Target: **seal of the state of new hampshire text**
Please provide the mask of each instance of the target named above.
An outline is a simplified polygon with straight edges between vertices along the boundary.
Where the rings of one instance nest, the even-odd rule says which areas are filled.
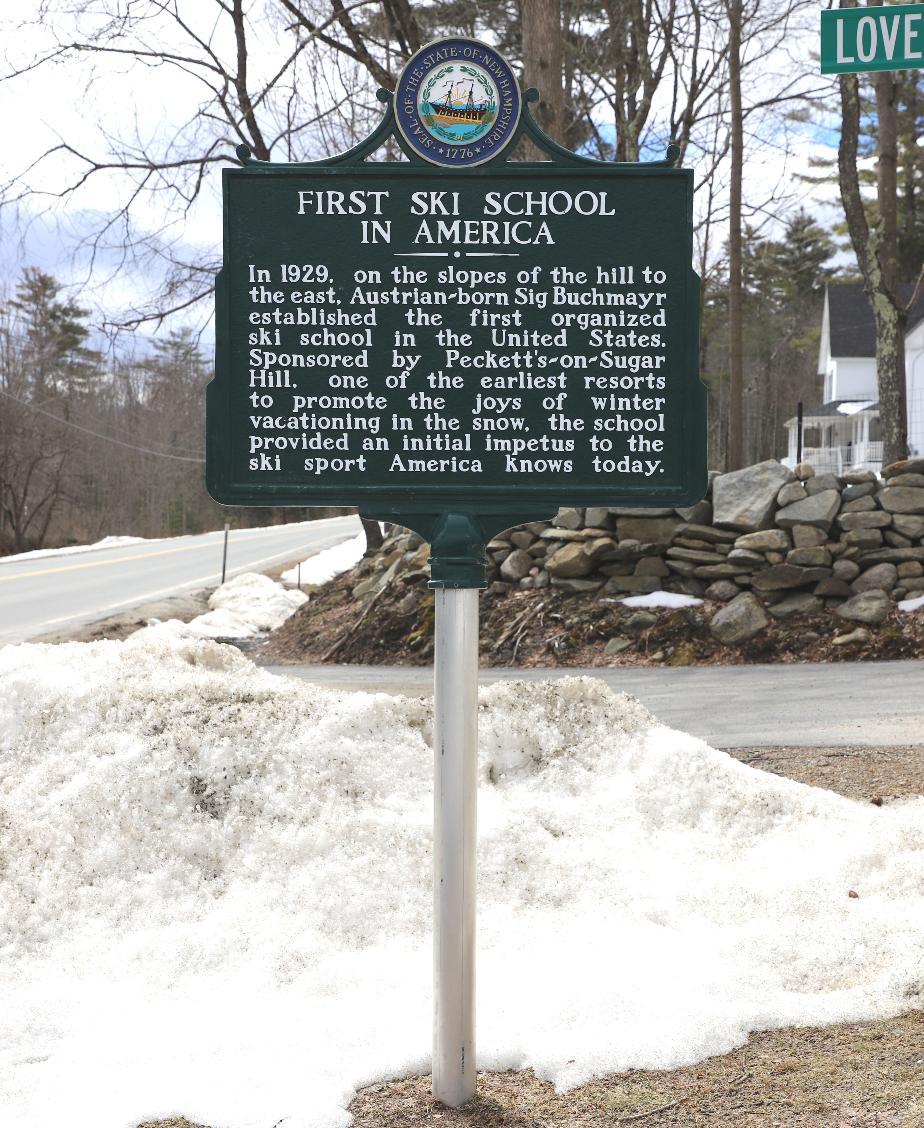
[[[401,134],[413,150],[428,162],[447,167],[469,167],[482,164],[496,157],[514,137],[521,113],[521,97],[516,78],[506,60],[489,45],[467,38],[448,38],[426,45],[412,56],[399,77],[395,93],[395,115]]]

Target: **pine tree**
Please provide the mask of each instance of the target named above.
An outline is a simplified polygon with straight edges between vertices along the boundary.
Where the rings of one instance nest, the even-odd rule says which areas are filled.
[[[819,297],[823,292],[825,285],[834,275],[834,269],[826,265],[836,252],[835,240],[801,207],[788,221],[782,240],[773,244],[773,258],[776,283],[789,300],[797,302]]]
[[[9,302],[23,350],[29,357],[27,372],[30,385],[26,390],[29,398],[45,402],[50,396],[70,399],[72,395],[85,393],[90,389],[99,370],[100,354],[86,346],[91,331],[86,323],[88,312],[71,299],[62,296],[63,287],[56,279],[35,267],[28,267],[24,271],[13,298]]]
[[[783,422],[794,414],[798,400],[814,401],[820,395],[816,367],[824,285],[835,273],[829,263],[837,249],[834,239],[801,208],[788,216],[780,239],[762,235],[752,227],[744,226],[742,248],[743,320],[745,443],[745,458],[750,463],[779,455]],[[710,388],[711,412],[717,416],[727,393],[727,279],[723,262],[707,280],[704,323],[705,347],[703,373]],[[713,435],[712,441],[721,447],[722,435]]]
[[[93,390],[100,370],[100,355],[85,346],[91,332],[85,321],[87,313],[72,300],[62,296],[62,286],[56,279],[34,267],[25,270],[13,297],[3,309],[0,360],[0,500],[0,547],[20,551],[44,545],[53,516],[65,500],[74,500],[70,490],[74,433],[67,425],[74,410]]]

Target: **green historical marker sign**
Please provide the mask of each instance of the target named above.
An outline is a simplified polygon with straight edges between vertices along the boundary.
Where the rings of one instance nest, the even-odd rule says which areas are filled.
[[[434,1096],[456,1108],[475,1093],[475,882],[476,860],[478,602],[473,588],[484,586],[484,544],[497,531],[525,521],[550,517],[560,505],[684,506],[699,500],[707,488],[705,390],[698,377],[698,280],[692,269],[692,172],[673,167],[678,151],[653,164],[615,164],[585,159],[558,146],[536,126],[510,68],[490,46],[458,37],[425,46],[409,60],[393,93],[379,91],[385,118],[369,139],[341,157],[303,165],[254,162],[245,146],[237,151],[244,167],[224,170],[224,265],[217,281],[216,372],[207,399],[207,484],[214,499],[231,505],[356,505],[362,514],[407,525],[430,541],[434,615]],[[549,159],[512,162],[507,158],[524,134]],[[369,159],[389,140],[402,148],[406,162]]]
[[[916,68],[924,66],[924,3],[870,7],[831,9],[821,11],[821,73],[862,72]]]
[[[698,279],[692,269],[692,171],[672,167],[676,154],[653,164],[616,164],[585,159],[558,147],[535,126],[513,80],[490,50],[460,39],[457,58],[446,48],[405,71],[395,97],[384,92],[385,120],[367,141],[340,157],[308,164],[263,164],[240,149],[244,167],[224,170],[224,265],[217,282],[216,377],[208,389],[207,482],[216,501],[244,505],[356,505],[363,514],[397,521],[449,546],[441,555],[460,559],[502,527],[550,515],[564,505],[685,506],[705,493],[705,390],[698,377]],[[549,157],[546,161],[507,162],[512,142],[525,132]],[[406,162],[375,162],[366,158],[393,136],[409,156]]]

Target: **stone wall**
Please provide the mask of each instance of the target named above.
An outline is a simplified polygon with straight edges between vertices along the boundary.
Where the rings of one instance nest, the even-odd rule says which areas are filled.
[[[849,470],[841,477],[819,475],[806,463],[791,471],[774,460],[711,478],[707,498],[689,509],[563,508],[551,523],[531,523],[505,533],[487,545],[489,585],[494,592],[552,586],[575,592],[628,595],[663,590],[693,595],[726,604],[712,619],[712,631],[722,642],[735,643],[767,625],[767,615],[780,619],[829,607],[846,620],[867,623],[882,622],[895,601],[924,595],[924,458],[886,466],[881,479],[869,470]]]

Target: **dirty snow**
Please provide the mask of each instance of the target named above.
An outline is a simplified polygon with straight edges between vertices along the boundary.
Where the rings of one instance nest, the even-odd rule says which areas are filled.
[[[0,652],[0,1103],[9,1128],[129,1128],[147,1119],[181,1114],[214,1128],[342,1128],[356,1086],[429,1069],[430,1013],[431,716],[427,701],[334,692],[260,672],[234,649],[153,628],[119,642],[8,647]],[[616,1069],[677,1067],[742,1044],[750,1030],[886,1016],[921,1004],[924,960],[924,799],[878,809],[754,770],[688,736],[661,726],[639,704],[592,679],[500,684],[481,691],[478,1062],[484,1068],[531,1068],[563,1088]]]
[[[695,597],[678,593],[662,591],[657,591],[652,593],[630,596],[620,601],[626,606],[642,608],[669,608],[674,609],[701,605],[703,600]]]
[[[332,547],[321,551],[301,562],[300,569],[296,566],[282,573],[281,580],[287,584],[319,585],[327,582],[343,572],[351,568],[362,559],[366,545],[365,533],[361,534]]]
[[[247,638],[276,629],[309,599],[302,591],[288,589],[261,573],[242,573],[217,587],[209,599],[210,610],[186,623],[174,619],[161,623],[157,620],[151,620],[152,625],[181,637],[216,638]]]
[[[145,542],[146,538],[131,536],[107,536],[97,542],[87,545],[76,545],[50,549],[33,550],[28,552],[0,557],[0,563],[16,562],[33,559],[78,554]]]
[[[896,605],[898,609],[903,612],[912,612],[924,608],[924,595],[913,598],[898,601]]]

